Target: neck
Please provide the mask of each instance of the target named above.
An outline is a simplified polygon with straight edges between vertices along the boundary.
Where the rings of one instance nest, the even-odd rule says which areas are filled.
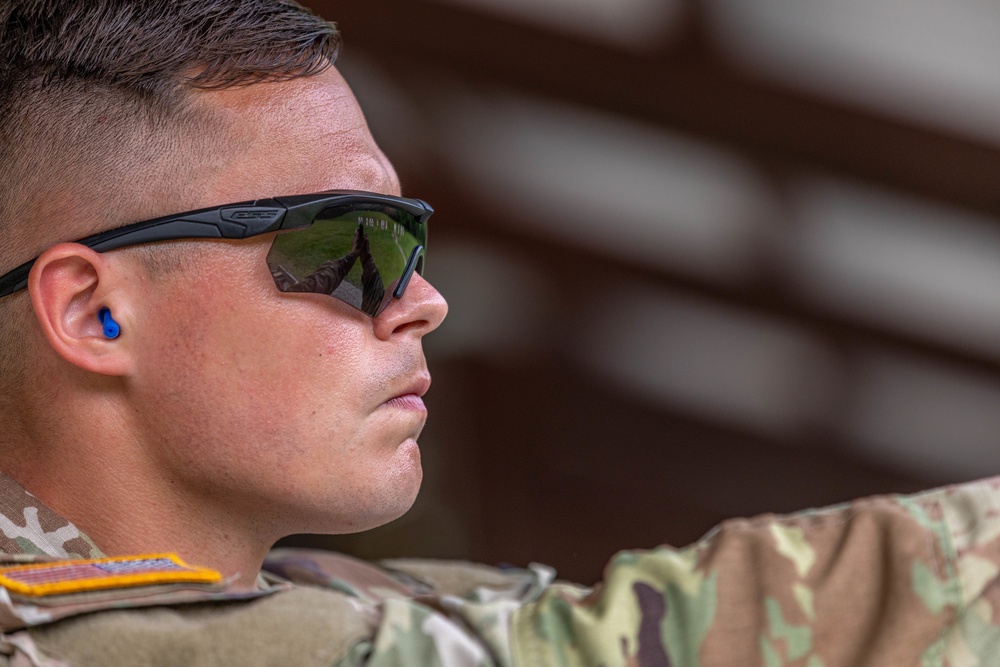
[[[73,427],[65,430],[56,425],[24,436],[25,441],[14,443],[6,436],[0,452],[0,468],[53,510],[76,525],[109,556],[155,553],[176,553],[189,563],[219,570],[238,589],[253,589],[264,556],[277,536],[252,519],[253,514],[220,502],[219,497],[201,497],[185,491],[182,481],[166,478],[160,468],[144,454],[142,445],[123,436],[127,429],[112,432],[107,426],[123,422],[105,413],[102,419],[67,418],[61,421]]]

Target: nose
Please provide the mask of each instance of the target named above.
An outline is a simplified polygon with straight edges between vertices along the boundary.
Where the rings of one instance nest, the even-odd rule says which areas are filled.
[[[374,330],[377,337],[383,340],[387,340],[394,335],[406,332],[420,337],[436,329],[444,319],[448,311],[448,305],[444,298],[428,281],[418,274],[414,273],[401,299],[392,299],[384,311],[373,320]]]

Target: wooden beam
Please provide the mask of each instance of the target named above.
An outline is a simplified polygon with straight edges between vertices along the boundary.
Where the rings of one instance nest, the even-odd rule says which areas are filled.
[[[634,281],[676,290],[707,302],[761,316],[824,341],[846,353],[868,349],[892,349],[976,374],[985,374],[1000,380],[1000,351],[993,354],[932,338],[918,332],[897,330],[843,313],[834,312],[806,298],[768,283],[721,284],[706,281],[667,267],[650,267],[632,263],[612,253],[606,253],[532,232],[532,226],[522,220],[512,225],[507,212],[501,216],[466,196],[458,187],[416,181],[417,191],[432,202],[448,202],[435,214],[432,244],[442,240],[467,241],[501,248],[506,254],[523,258],[526,264],[542,270],[560,294],[559,303],[567,310],[591,307],[588,294],[599,284],[617,280]],[[568,276],[579,276],[579,285],[566,280]]]
[[[401,75],[417,79],[441,69],[479,83],[491,83],[616,113],[723,143],[785,169],[817,169],[873,181],[892,188],[909,191],[994,216],[1000,216],[1000,149],[913,123],[799,92],[740,71],[713,51],[697,22],[690,26],[687,38],[660,52],[629,52],[550,30],[444,4],[422,0],[401,3],[390,0],[311,0],[312,7],[342,25],[347,53],[357,52]]]

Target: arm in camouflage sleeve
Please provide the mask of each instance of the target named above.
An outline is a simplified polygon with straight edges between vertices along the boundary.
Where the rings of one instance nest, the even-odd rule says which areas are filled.
[[[907,497],[881,497],[785,517],[768,516],[727,522],[698,543],[681,551],[668,548],[619,554],[609,563],[604,584],[593,592],[567,585],[552,585],[537,599],[512,614],[513,662],[524,667],[594,665],[701,667],[760,665],[768,667],[961,666],[1000,664],[1000,587],[996,586],[1000,563],[1000,480],[991,480]]]

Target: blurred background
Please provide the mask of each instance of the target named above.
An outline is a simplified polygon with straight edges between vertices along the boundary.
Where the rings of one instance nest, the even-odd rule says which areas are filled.
[[[725,517],[802,509],[875,493],[903,492],[1000,473],[1000,5],[986,0],[839,0],[835,3],[786,0],[307,0],[307,4],[342,27],[345,45],[338,65],[356,91],[376,137],[399,171],[406,193],[435,205],[426,275],[451,302],[449,319],[425,344],[435,382],[427,401],[432,415],[421,440],[426,484],[412,512],[390,525],[358,536],[293,539],[371,558],[402,555],[465,558],[492,563],[546,562],[568,579],[592,583],[615,550],[692,542]]]

